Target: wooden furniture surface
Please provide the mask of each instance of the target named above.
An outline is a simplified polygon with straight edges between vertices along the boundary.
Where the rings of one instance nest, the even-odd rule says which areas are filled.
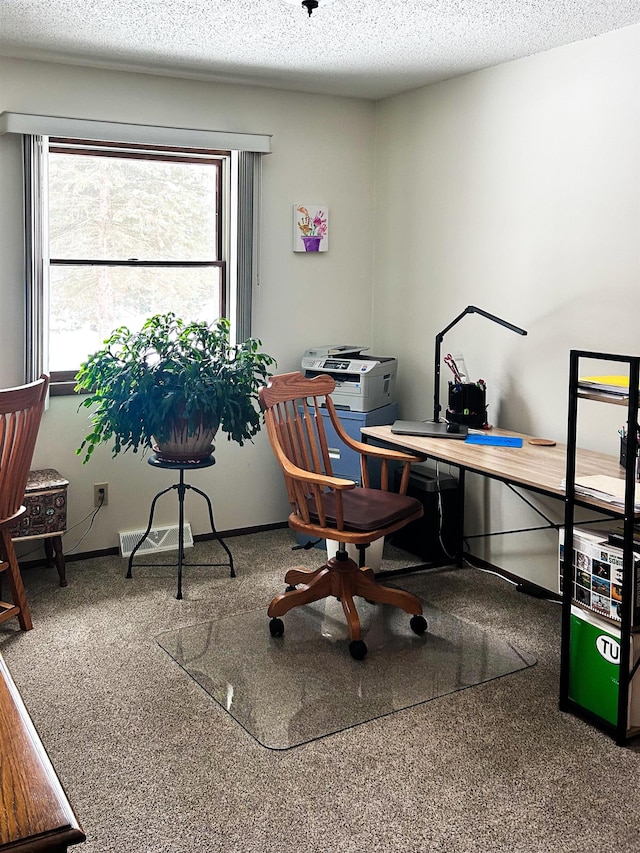
[[[61,853],[70,846],[85,840],[85,836],[71,807],[5,663],[0,655],[0,853],[42,853],[46,851]]]
[[[27,631],[33,626],[11,535],[11,526],[25,510],[23,502],[27,480],[43,411],[49,380],[44,374],[39,380],[26,385],[0,391],[0,572],[7,572],[12,602],[0,601],[0,623],[17,616],[21,629]]]
[[[342,425],[330,396],[336,382],[326,374],[307,379],[299,371],[272,377],[267,386],[260,390],[259,397],[271,446],[282,469],[291,507],[288,522],[293,530],[311,537],[359,546],[359,565],[342,549],[315,571],[302,568],[290,569],[285,576],[287,591],[273,599],[268,609],[272,636],[281,636],[285,627],[280,617],[293,608],[332,596],[340,600],[346,617],[350,639],[350,652],[355,659],[363,659],[367,647],[361,639],[360,620],[353,600],[354,596],[399,607],[413,615],[411,627],[417,634],[427,629],[419,600],[408,592],[383,586],[375,579],[373,570],[365,566],[365,548],[423,515],[422,503],[406,495],[411,463],[424,460],[424,456],[365,445],[349,436]],[[325,424],[327,412],[339,445],[356,453],[360,459],[361,487],[354,480],[334,475],[332,460],[338,449],[328,445]],[[399,495],[390,490],[390,462],[403,467]],[[371,458],[381,463],[381,488],[371,488],[369,465]]]
[[[329,490],[335,503],[335,521],[331,524],[335,539],[354,544],[366,544],[395,530],[373,532],[360,526],[356,527],[345,524],[343,502],[347,493],[358,490],[357,482],[334,475],[332,459],[333,448],[329,448],[321,411],[327,411],[339,441],[359,455],[362,488],[371,488],[369,461],[376,458],[381,464],[380,491],[388,493],[390,484],[390,463],[402,463],[402,475],[399,493],[406,496],[411,464],[425,460],[422,454],[395,451],[364,444],[349,436],[342,425],[330,396],[336,382],[328,375],[320,375],[308,380],[299,371],[272,377],[268,385],[260,390],[259,396],[272,449],[282,469],[292,509],[289,522],[293,529],[324,538],[328,527],[325,492]],[[398,529],[412,519],[406,519],[393,528]],[[422,510],[415,507],[420,516]]]
[[[529,443],[532,436],[512,431],[493,428],[488,435],[521,437],[523,441],[522,447],[516,447],[470,444],[460,440],[393,434],[390,426],[364,427],[361,433],[368,438],[421,453],[432,459],[453,465],[462,469],[515,485],[519,485],[535,492],[562,499],[566,496],[563,482],[566,472],[567,447],[563,443],[552,446],[533,445]],[[576,453],[576,476],[603,474],[619,478],[621,471],[618,458],[598,452],[578,449]],[[608,511],[612,510],[611,504],[583,495],[576,497],[576,504]]]

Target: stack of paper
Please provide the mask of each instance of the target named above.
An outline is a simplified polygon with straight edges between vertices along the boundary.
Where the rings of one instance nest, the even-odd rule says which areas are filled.
[[[628,377],[624,376],[609,375],[607,376],[591,376],[578,379],[578,387],[583,390],[599,394],[606,394],[618,397],[627,397],[629,393],[629,382]]]
[[[590,476],[577,476],[575,480],[575,494],[582,494],[619,507],[624,507],[625,499],[625,480],[605,475],[594,475]],[[635,510],[640,512],[640,488],[636,484],[635,495]],[[563,479],[562,487],[566,489],[566,484]]]

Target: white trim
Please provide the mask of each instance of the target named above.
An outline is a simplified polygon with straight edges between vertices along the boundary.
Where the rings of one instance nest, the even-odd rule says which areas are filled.
[[[26,114],[7,112],[1,112],[0,117],[0,135],[10,133],[29,135],[56,136],[106,141],[164,145],[178,147],[205,148],[223,150],[237,150],[261,153],[271,153],[271,135],[144,125]]]
[[[25,382],[33,382],[44,373],[49,374],[49,271],[47,210],[48,206],[48,158],[42,136],[23,136],[23,145],[25,240],[25,281],[26,285],[25,302]]]

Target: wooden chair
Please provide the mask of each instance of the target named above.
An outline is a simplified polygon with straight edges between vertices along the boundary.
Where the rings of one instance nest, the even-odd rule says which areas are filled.
[[[22,386],[0,391],[0,572],[7,572],[12,603],[0,601],[0,623],[17,615],[22,630],[31,630],[32,623],[10,530],[11,525],[24,511],[23,499],[44,405],[49,379],[43,375],[38,381]]]
[[[361,638],[360,622],[353,598],[358,595],[371,602],[395,605],[413,615],[409,625],[416,634],[423,634],[427,628],[420,601],[410,593],[381,585],[375,579],[373,571],[365,566],[365,547],[371,543],[394,532],[423,514],[422,503],[406,495],[411,463],[423,461],[425,456],[380,448],[359,442],[348,436],[341,424],[330,396],[335,387],[335,381],[327,374],[307,379],[299,371],[272,377],[268,384],[260,390],[259,397],[271,446],[282,469],[292,510],[288,522],[292,530],[320,539],[324,538],[339,542],[338,553],[317,569],[294,568],[286,572],[287,591],[273,599],[268,609],[272,637],[284,634],[283,615],[293,608],[333,595],[340,600],[347,620],[350,638],[349,651],[354,658],[362,659],[368,650]],[[334,476],[320,407],[326,407],[332,424],[341,441],[360,455],[362,485]],[[400,463],[403,467],[399,494],[389,491],[389,462]],[[373,458],[381,463],[381,488],[371,488],[369,462]],[[359,565],[347,555],[345,544],[357,545],[360,557]]]

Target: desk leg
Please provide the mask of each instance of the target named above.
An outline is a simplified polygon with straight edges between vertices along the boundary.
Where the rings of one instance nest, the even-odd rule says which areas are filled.
[[[456,517],[455,545],[456,559],[456,564],[458,568],[463,568],[464,540],[464,525],[465,503],[465,470],[459,467],[458,490],[458,503]]]

